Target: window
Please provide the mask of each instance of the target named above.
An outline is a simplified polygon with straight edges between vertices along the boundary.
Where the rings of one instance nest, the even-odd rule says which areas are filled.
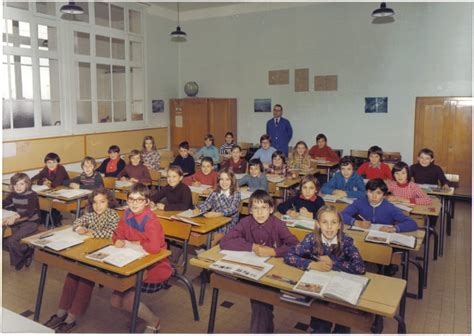
[[[59,7],[63,4],[45,1],[29,2],[11,2],[3,2],[2,67],[2,95],[4,139],[24,138],[108,130],[129,129],[131,125],[144,126],[146,93],[143,42],[143,17],[139,6],[126,3],[88,2],[76,2],[85,10],[85,14],[73,15],[59,13]]]

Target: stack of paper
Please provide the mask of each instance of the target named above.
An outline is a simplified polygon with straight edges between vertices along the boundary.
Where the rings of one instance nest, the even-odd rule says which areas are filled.
[[[371,224],[369,228],[367,229],[357,226],[355,225],[350,227],[352,228],[349,229],[356,231],[361,231],[366,232],[370,230],[376,231],[380,231],[380,228],[385,227],[392,227],[392,225],[388,224]]]
[[[267,179],[269,182],[278,183],[285,181],[285,177],[275,176],[267,175]]]
[[[213,187],[210,185],[202,184],[199,186],[189,186],[189,187],[193,193],[201,194],[206,190]]]
[[[122,188],[131,187],[133,184],[133,182],[127,181],[118,180],[116,181],[115,182],[115,186],[118,188]]]
[[[70,198],[70,199],[79,197],[87,195],[93,192],[91,191],[93,190],[79,189],[59,189],[61,190],[57,190],[49,192],[48,195],[53,197],[58,196],[56,197]]]
[[[315,221],[311,219],[301,216],[296,217],[298,218],[292,218],[288,215],[284,215],[283,217],[282,215],[282,219],[286,224],[289,227],[304,228],[302,229],[312,230],[314,229]]]
[[[133,244],[128,241],[127,240],[124,248],[120,248],[110,245],[92,253],[87,255],[86,258],[93,260],[110,264],[118,267],[122,267],[148,254],[141,245]]]
[[[398,208],[404,211],[411,212],[412,210],[413,209],[409,206],[405,204],[401,203],[392,202],[393,205]]]
[[[48,190],[50,188],[46,185],[32,185],[32,190],[36,192],[40,192]]]

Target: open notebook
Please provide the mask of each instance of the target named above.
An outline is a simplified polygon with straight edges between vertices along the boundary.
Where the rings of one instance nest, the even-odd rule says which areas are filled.
[[[359,298],[369,282],[369,278],[358,275],[353,275],[348,273],[332,271],[326,272],[321,272],[313,270],[305,272],[293,289],[296,292],[315,297],[324,297],[343,301],[355,305],[357,304]]]
[[[172,216],[169,216],[157,215],[158,218],[161,218],[170,220],[174,220],[184,222],[193,225],[197,226],[201,226],[203,224],[200,224],[190,219],[191,218],[197,217],[202,215],[202,213],[196,215],[194,214],[192,209],[187,209],[189,210],[184,211]]]
[[[72,230],[72,227],[66,229],[54,232],[47,232],[41,235],[35,240],[30,243],[36,246],[49,248],[53,250],[58,251],[83,243],[85,239],[90,238],[87,236],[78,234]]]
[[[93,260],[110,264],[118,267],[122,267],[136,260],[148,255],[141,245],[133,244],[128,241],[125,242],[125,247],[121,248],[118,248],[112,245],[110,245],[88,254],[86,258]]]
[[[313,230],[315,225],[315,221],[311,219],[300,216],[296,218],[291,218],[291,217],[287,215],[283,215],[282,218],[288,228],[289,227],[301,228],[309,230]]]
[[[225,273],[254,280],[258,280],[274,267],[272,265],[265,262],[268,258],[256,256],[253,252],[227,251],[219,251],[225,254],[223,258],[210,265],[210,268],[216,271]]]
[[[48,191],[48,196],[55,197],[55,196],[59,197],[68,198],[73,198],[85,196],[93,192],[91,191],[93,190],[81,189],[59,189],[61,190],[57,190],[49,192]]]
[[[369,230],[367,236],[365,237],[365,241],[377,243],[388,244],[392,244],[411,248],[415,248],[416,244],[416,237],[402,234],[398,233],[391,233],[374,230]]]
[[[210,185],[202,184],[198,186],[189,186],[190,190],[194,193],[200,194],[204,193],[204,191],[213,187]]]

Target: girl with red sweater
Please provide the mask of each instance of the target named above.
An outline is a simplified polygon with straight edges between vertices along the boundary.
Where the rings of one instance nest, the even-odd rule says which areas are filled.
[[[415,183],[411,181],[408,163],[407,165],[405,162],[397,162],[392,169],[392,174],[395,181],[388,181],[387,185],[389,192],[393,195],[385,197],[390,201],[411,204],[429,205],[433,202],[430,197],[422,191],[420,187]]]
[[[130,190],[127,201],[129,208],[125,212],[112,236],[114,246],[120,248],[125,246],[125,241],[141,245],[145,251],[151,254],[156,254],[167,247],[165,240],[163,229],[155,215],[148,206],[150,202],[150,196],[148,188],[140,183],[136,183]],[[169,261],[167,258],[151,266],[147,270],[147,276],[142,285],[141,291],[145,293],[154,293],[166,287],[167,281],[172,274],[172,269]],[[135,296],[135,289],[132,288],[124,292],[114,291],[111,298],[111,303],[113,307],[120,308],[132,312],[133,303]],[[160,328],[160,320],[145,304],[141,302],[138,311],[138,317],[146,321],[148,324],[147,328],[156,333]]]

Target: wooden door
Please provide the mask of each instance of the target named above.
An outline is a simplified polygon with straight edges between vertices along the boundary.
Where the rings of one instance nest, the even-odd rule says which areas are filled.
[[[471,187],[472,165],[472,157],[471,153],[472,143],[472,97],[417,97],[416,103],[413,162],[417,162],[417,154],[421,148],[429,148],[433,150],[435,154],[435,163],[441,166],[445,173],[458,174],[460,177],[459,187],[464,191],[470,191]]]
[[[236,99],[218,98],[209,98],[209,133],[213,135],[215,139],[215,144],[219,149],[225,140],[225,134],[230,131],[234,134],[234,141],[237,142],[237,103]]]
[[[170,99],[170,110],[171,148],[175,153],[177,153],[179,142],[188,141],[190,146],[198,148],[202,147],[204,143],[204,137],[208,132],[208,108],[207,99],[203,98],[187,98],[183,99]]]

